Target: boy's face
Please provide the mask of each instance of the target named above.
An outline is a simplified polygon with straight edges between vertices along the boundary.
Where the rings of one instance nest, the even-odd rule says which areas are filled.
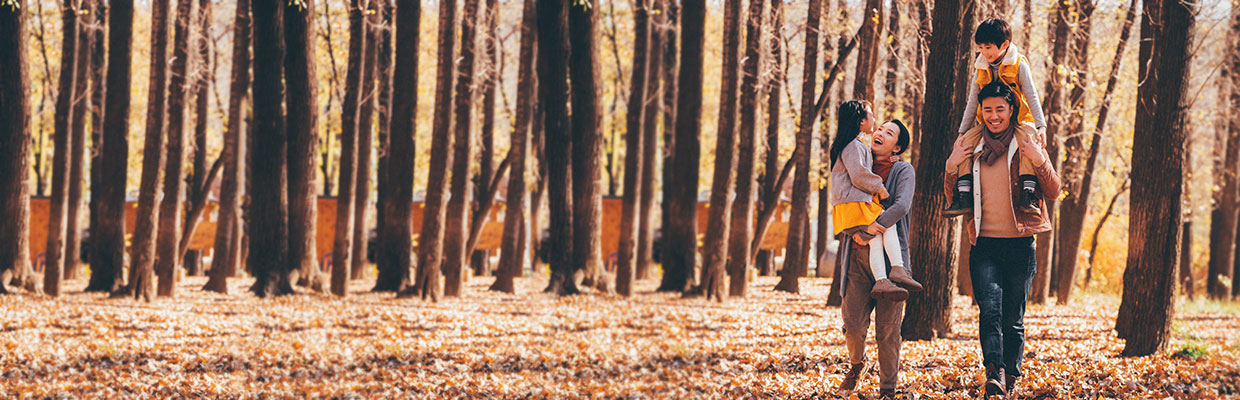
[[[997,45],[989,43],[982,43],[978,44],[978,48],[983,56],[989,63],[993,63],[1004,55],[1011,41],[1005,41],[1001,44]]]
[[[1007,130],[1011,122],[1012,110],[1007,101],[1001,97],[990,97],[982,100],[982,113],[983,119],[988,130],[993,133],[999,133]]]

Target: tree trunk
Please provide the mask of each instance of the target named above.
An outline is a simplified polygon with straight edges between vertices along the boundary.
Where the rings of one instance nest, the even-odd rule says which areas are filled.
[[[1240,171],[1240,117],[1231,114],[1225,147],[1226,155],[1221,168],[1216,169],[1215,178],[1222,181],[1220,192],[1211,217],[1210,242],[1210,259],[1207,278],[1207,293],[1211,299],[1226,299],[1233,295],[1223,282],[1234,281],[1236,275],[1232,275],[1235,263],[1237,221],[1240,214],[1240,180],[1237,176]],[[1227,60],[1220,69],[1220,80],[1231,88],[1227,95],[1231,110],[1240,107],[1240,7],[1232,7],[1231,26],[1228,35],[1229,51]],[[1233,282],[1230,286],[1236,286]]]
[[[956,255],[953,244],[959,224],[954,221],[943,219],[939,214],[949,200],[935,189],[918,190],[914,195],[910,236],[910,257],[921,261],[912,265],[913,276],[926,286],[926,291],[909,299],[900,335],[908,340],[931,340],[942,333],[943,321],[950,321],[955,259]],[[926,100],[919,125],[923,127],[935,127],[935,131],[923,135],[919,146],[917,186],[923,188],[943,188],[942,169],[956,135],[951,126],[960,119],[953,120],[952,109],[960,102],[954,99],[957,84],[968,84],[957,80],[956,70],[961,48],[969,48],[967,29],[961,29],[963,16],[977,6],[973,1],[959,2],[936,2],[933,9],[933,28],[927,60],[926,76],[935,77],[935,85],[926,84]]]
[[[639,201],[642,197],[643,156],[646,89],[646,84],[648,65],[648,49],[650,40],[648,6],[646,0],[636,0],[634,7],[634,21],[633,62],[628,101],[625,147],[622,211],[618,251],[616,286],[617,292],[623,296],[632,296],[632,283],[636,276],[635,270],[638,234]]]
[[[349,279],[360,279],[364,274],[367,264],[367,252],[369,227],[367,217],[370,198],[372,154],[374,130],[375,124],[373,120],[378,93],[375,83],[378,54],[379,31],[383,29],[382,15],[385,11],[377,8],[387,8],[383,5],[372,2],[367,12],[369,16],[365,25],[366,44],[363,49],[363,66],[357,128],[355,169],[354,210],[352,238],[352,254],[350,271],[348,275]]]
[[[567,3],[563,0],[537,0],[538,46],[538,79],[541,98],[539,104],[543,107],[545,151],[550,235],[549,246],[551,277],[546,291],[560,295],[571,295],[580,293],[574,276],[575,270],[573,262],[573,216],[572,177],[569,171],[572,166],[571,152],[573,144],[568,113],[567,57],[569,50],[565,36],[567,29]]]
[[[92,87],[91,132],[91,196],[88,207],[90,211],[89,225],[92,235],[88,258],[91,266],[91,276],[85,291],[109,291],[114,289],[117,273],[124,266],[117,267],[112,259],[112,253],[123,258],[123,244],[119,249],[113,250],[114,246],[102,247],[100,241],[111,242],[115,239],[101,237],[105,234],[105,223],[100,220],[103,204],[107,201],[103,196],[108,190],[104,188],[112,183],[105,181],[105,149],[104,140],[106,84],[104,71],[109,68],[107,57],[107,27],[109,15],[108,1],[98,0],[95,5],[95,38],[93,42],[92,59],[93,68],[91,74]]]
[[[29,191],[31,143],[29,100],[29,71],[27,65],[28,58],[26,49],[28,38],[25,21],[26,12],[20,7],[0,7],[0,147],[5,149],[0,159],[0,190],[8,195],[0,196],[0,220],[8,221],[8,227],[0,230],[0,293],[9,293],[8,285],[13,281],[22,281],[28,289],[34,289],[29,250],[29,228],[30,218]]]
[[[224,174],[219,197],[220,202],[212,265],[209,279],[203,290],[228,293],[227,279],[239,266],[243,232],[241,214],[242,190],[245,186],[244,164],[246,139],[244,133],[242,109],[250,84],[250,0],[238,0],[234,19],[233,34],[233,51],[229,101],[229,115],[224,138],[224,144],[220,157],[224,165]]]
[[[46,265],[44,271],[44,293],[54,297],[59,296],[64,263],[67,224],[69,172],[72,143],[71,129],[76,85],[76,44],[78,37],[77,15],[78,11],[73,1],[66,0],[63,6],[63,33],[60,74],[55,112],[54,143],[54,151],[52,173],[52,196],[50,208],[48,235],[46,249]]]
[[[674,225],[675,220],[669,216],[676,200],[672,184],[677,182],[675,167],[676,109],[678,102],[679,66],[679,4],[673,0],[662,1],[660,13],[666,15],[665,31],[663,80],[665,84],[662,102],[663,116],[663,152],[662,169],[661,230],[662,239],[660,244],[662,275],[658,291],[681,291],[686,287],[688,275],[692,273],[694,264],[675,260],[671,260]]]
[[[687,296],[700,294],[720,302],[727,296],[725,279],[729,250],[729,240],[733,207],[732,191],[735,181],[733,172],[736,168],[737,135],[736,128],[739,80],[737,76],[739,64],[741,1],[726,3],[724,9],[723,58],[721,93],[714,166],[707,228],[703,251],[703,273],[700,285],[686,292]],[[747,239],[739,246],[749,247]],[[741,198],[741,203],[748,203],[747,199]]]
[[[1164,348],[1170,336],[1170,324],[1174,320],[1175,264],[1181,250],[1181,235],[1183,175],[1165,173],[1183,168],[1186,131],[1180,129],[1186,116],[1185,79],[1188,75],[1189,47],[1181,45],[1189,42],[1194,23],[1194,6],[1177,1],[1151,1],[1146,3],[1142,26],[1158,26],[1151,45],[1153,63],[1138,88],[1139,92],[1154,91],[1149,94],[1153,102],[1138,104],[1136,118],[1132,160],[1143,160],[1132,165],[1132,186],[1130,212],[1128,266],[1124,273],[1124,288],[1117,323],[1120,338],[1127,339],[1122,355],[1127,356],[1149,355]]]
[[[143,161],[137,213],[130,257],[131,271],[126,292],[149,302],[154,288],[154,263],[157,234],[155,230],[159,215],[156,196],[162,185],[159,179],[164,167],[164,119],[167,106],[166,99],[168,81],[167,72],[168,13],[170,0],[155,0],[153,7],[152,16],[150,81],[148,87],[147,119],[143,153]],[[124,224],[122,207],[120,224]],[[127,132],[118,132],[118,135],[127,135]]]
[[[666,22],[665,15],[660,11],[663,7],[660,0],[647,1],[647,10],[657,10],[652,13],[648,11],[650,39],[646,47],[647,54],[646,79],[642,128],[641,157],[640,198],[638,202],[638,239],[634,279],[639,280],[649,279],[653,262],[652,254],[654,242],[654,196],[656,179],[658,139],[658,117],[660,113],[662,95],[663,63],[663,43],[665,35],[663,26]]]
[[[1067,122],[1067,115],[1063,112],[1064,92],[1068,78],[1066,68],[1050,68],[1043,104],[1047,124],[1046,133],[1046,149],[1050,157],[1049,161],[1056,170],[1060,170],[1059,146],[1059,134]],[[1046,302],[1051,284],[1054,266],[1052,255],[1055,235],[1053,231],[1036,235],[1036,244],[1037,268],[1029,295],[1029,303],[1042,304]],[[1073,2],[1059,2],[1056,10],[1048,13],[1050,20],[1048,27],[1051,40],[1051,65],[1068,65],[1068,45],[1072,39],[1069,35],[1069,17],[1073,12]],[[1043,200],[1043,206],[1054,227],[1058,201],[1053,198]]]
[[[253,88],[254,142],[251,166],[252,170],[251,186],[255,188],[279,188],[279,190],[257,190],[250,192],[248,225],[250,230],[248,264],[257,279],[251,290],[260,297],[293,293],[288,248],[288,200],[286,166],[288,137],[281,105],[285,97],[283,62],[285,55],[283,24],[284,3],[276,0],[256,0],[252,3],[254,44],[254,84]]]
[[[377,34],[377,61],[376,68],[378,91],[378,143],[376,177],[376,187],[377,203],[375,208],[376,218],[376,248],[370,251],[378,254],[382,247],[381,240],[387,236],[384,232],[384,208],[381,202],[388,197],[387,192],[391,190],[388,179],[389,173],[391,143],[390,136],[392,96],[393,50],[392,32],[395,28],[395,11],[391,0],[384,0],[382,14],[383,25]],[[352,279],[360,279],[363,275],[354,275]]]
[[[1189,299],[1193,299],[1195,296],[1192,271],[1193,260],[1192,255],[1192,227],[1193,223],[1191,215],[1186,215],[1182,225],[1182,249],[1180,253],[1179,266],[1179,281],[1181,282],[1182,294]]]
[[[350,6],[350,37],[344,100],[341,120],[342,124],[341,131],[336,218],[332,255],[331,286],[332,293],[342,297],[346,295],[353,254],[354,204],[357,187],[355,178],[359,174],[354,164],[359,152],[357,139],[360,122],[358,118],[363,87],[363,53],[368,41],[364,17],[366,4],[361,0],[354,0]]]
[[[863,22],[858,38],[859,56],[857,62],[853,93],[853,98],[873,101],[875,97],[874,78],[878,68],[878,49],[883,46],[882,34],[883,30],[882,22],[883,18],[883,2],[879,0],[867,0],[862,17]]]
[[[159,224],[156,266],[159,281],[157,293],[160,297],[170,297],[174,295],[178,269],[181,261],[179,247],[182,229],[185,194],[184,174],[186,101],[189,89],[187,75],[191,55],[188,51],[190,30],[190,18],[193,13],[194,2],[190,0],[178,0],[173,47],[172,69],[170,79],[168,110],[167,152]]]
[[[914,61],[914,67],[912,71],[907,97],[911,103],[910,121],[907,127],[910,131],[911,137],[911,143],[919,144],[922,130],[920,123],[924,106],[925,90],[928,80],[925,74],[925,69],[927,44],[931,35],[931,22],[929,18],[926,0],[915,0],[917,26],[918,26],[913,55]],[[910,162],[916,165],[919,161],[920,145],[915,145],[908,149]]]
[[[684,291],[695,283],[697,229],[696,224],[700,145],[704,25],[706,8],[703,0],[684,1],[680,55],[680,67],[677,78],[677,105],[675,111],[675,133],[671,163],[664,166],[672,171],[671,180],[665,180],[664,190],[669,192],[671,200],[665,207],[663,217],[665,221],[664,250],[664,278],[659,290]]]
[[[443,294],[448,297],[459,297],[464,277],[462,266],[467,265],[466,256],[466,242],[469,234],[467,216],[471,204],[469,170],[473,160],[473,145],[474,137],[472,121],[476,41],[475,35],[476,19],[479,0],[465,0],[461,22],[461,42],[456,84],[453,159],[451,169],[450,194],[444,224],[445,230],[443,264],[444,283]],[[448,170],[437,170],[444,174]]]
[[[318,117],[317,113],[318,79],[315,65],[317,58],[315,42],[314,1],[288,1],[285,6],[284,29],[287,51],[284,62],[287,89],[285,98],[287,111],[286,121],[287,131],[287,184],[289,207],[288,231],[289,269],[298,272],[298,284],[317,292],[324,292],[324,277],[319,268],[316,249],[317,199],[315,186],[318,148]]]
[[[484,14],[480,17],[487,31],[482,38],[485,63],[482,87],[482,121],[480,137],[479,173],[475,182],[475,192],[478,204],[474,206],[466,255],[471,256],[471,264],[475,276],[484,276],[489,273],[489,250],[474,250],[477,240],[481,233],[483,224],[490,214],[490,205],[494,204],[497,190],[490,190],[492,183],[498,183],[503,177],[504,171],[497,172],[494,161],[495,148],[494,139],[496,91],[503,73],[497,56],[496,39],[496,24],[497,4],[496,0],[487,0]]]
[[[762,184],[759,215],[777,209],[780,199],[779,195],[782,190],[777,185],[777,171],[779,167],[779,136],[781,113],[781,100],[784,67],[785,63],[782,46],[783,12],[782,1],[771,1],[771,13],[772,35],[768,44],[771,52],[771,63],[766,84],[767,114],[766,148],[763,172],[759,178]],[[773,274],[774,252],[767,250],[760,250],[757,254],[757,266],[760,275],[767,276]],[[741,284],[741,293],[732,292],[735,296],[744,297],[745,284]],[[775,193],[773,202],[766,201],[770,193]],[[753,238],[760,243],[760,238]]]
[[[1081,178],[1078,191],[1069,190],[1069,196],[1063,204],[1060,217],[1061,243],[1065,256],[1061,256],[1062,269],[1061,282],[1058,288],[1057,301],[1061,304],[1067,304],[1071,296],[1072,285],[1064,285],[1062,279],[1069,279],[1072,283],[1080,266],[1076,255],[1080,250],[1081,235],[1084,227],[1084,217],[1088,215],[1093,176],[1101,148],[1102,132],[1106,125],[1113,93],[1118,81],[1119,71],[1134,19],[1137,12],[1135,0],[1130,3],[1121,31],[1120,41],[1113,60],[1106,88],[1092,136],[1089,153]]]
[[[755,190],[755,156],[757,152],[755,128],[758,109],[758,81],[760,74],[759,68],[761,56],[764,0],[752,0],[746,24],[746,45],[745,60],[741,74],[740,99],[739,159],[737,160],[736,201],[733,205],[732,210],[728,247],[729,296],[744,297],[748,280],[749,263],[752,258],[751,251]]]
[[[1074,285],[1076,273],[1076,262],[1080,239],[1080,227],[1069,227],[1065,222],[1083,221],[1088,205],[1079,201],[1077,197],[1085,197],[1088,189],[1082,186],[1084,173],[1081,156],[1085,151],[1083,138],[1084,120],[1084,99],[1089,59],[1088,47],[1092,35],[1091,16],[1094,10],[1094,6],[1091,0],[1081,0],[1076,9],[1076,30],[1073,36],[1074,50],[1070,61],[1072,90],[1069,95],[1069,105],[1066,128],[1065,153],[1061,174],[1067,196],[1061,204],[1059,230],[1055,232],[1056,242],[1053,250],[1058,252],[1053,263],[1057,272],[1054,284],[1058,304],[1066,304]]]
[[[796,147],[792,156],[796,171],[793,186],[792,206],[786,247],[787,251],[779,283],[775,286],[775,290],[800,294],[799,277],[806,273],[808,260],[805,239],[808,235],[809,178],[810,158],[814,125],[817,115],[814,109],[814,105],[818,57],[818,33],[822,0],[810,0],[805,37],[805,51],[801,106],[801,117],[796,136]]]
[[[187,249],[205,210],[208,196],[212,185],[218,175],[218,168],[208,169],[207,158],[210,89],[214,81],[213,77],[214,63],[210,46],[212,14],[210,0],[199,0],[195,23],[199,25],[199,33],[195,44],[199,59],[194,74],[195,119],[192,167],[188,186],[190,207],[184,220],[185,228],[180,238],[181,254],[189,254],[181,260],[186,266],[188,276],[202,275],[202,250],[187,251]],[[218,157],[215,164],[222,166]]]
[[[526,185],[525,181],[529,138],[534,106],[534,66],[536,15],[534,0],[524,0],[523,4],[518,75],[516,120],[511,132],[512,169],[509,176],[506,211],[500,262],[496,272],[497,278],[489,289],[508,293],[515,293],[514,279],[521,274],[524,264],[523,256],[525,249],[521,240],[527,215],[526,202]]]
[[[891,6],[888,24],[888,37],[891,41],[887,46],[891,52],[887,57],[884,111],[890,115],[904,115],[904,104],[897,95],[901,86],[898,77],[900,62],[903,58],[901,46],[901,33],[900,29],[901,13],[901,2],[893,2]],[[880,41],[882,36],[880,33]]]
[[[92,108],[92,86],[89,74],[93,73],[93,64],[92,55],[94,48],[95,29],[93,23],[94,1],[82,1],[80,14],[85,16],[78,31],[75,60],[75,92],[71,129],[68,197],[66,214],[67,218],[64,249],[64,265],[63,276],[65,280],[75,279],[80,268],[82,229],[81,225],[82,199],[85,182],[86,111]]]
[[[437,80],[430,156],[422,230],[419,239],[419,259],[414,293],[426,300],[438,301],[442,293],[441,274],[440,270],[444,260],[444,209],[447,169],[452,163],[453,138],[451,130],[452,105],[453,95],[452,91],[456,11],[456,0],[445,0],[440,3],[439,15]],[[402,37],[414,40],[397,41],[395,65],[406,66],[401,61],[414,60],[414,69],[407,70],[398,68],[393,79],[393,108],[392,137],[392,154],[413,154],[398,152],[397,139],[404,142],[408,133],[408,150],[413,150],[416,103],[416,94],[406,92],[416,90],[416,33]],[[412,196],[412,186],[406,193],[404,185],[411,180],[398,181],[396,177],[403,176],[396,169],[399,157],[390,159],[388,180],[393,190],[392,199],[385,199],[385,234],[390,235],[385,241],[385,261],[380,263],[380,278],[384,275],[385,269],[406,268],[393,249],[410,241],[411,237],[396,237],[396,230],[403,227],[389,223],[397,214],[389,215],[386,210],[409,201]],[[381,279],[375,289],[380,290],[380,283],[388,282],[384,289],[403,290],[401,281],[391,282],[405,273],[401,270],[396,272],[388,271],[389,279]],[[397,26],[418,19],[415,15],[406,16],[400,11],[416,1],[406,0],[398,4]],[[413,171],[410,163],[407,171]],[[409,45],[414,47],[403,52]]]
[[[571,124],[573,136],[572,160],[573,216],[573,243],[574,267],[584,272],[583,286],[594,287],[602,291],[609,291],[609,280],[602,266],[601,243],[601,169],[599,163],[602,153],[601,119],[598,80],[601,75],[599,71],[596,22],[597,7],[576,1],[569,7],[568,20],[570,50],[569,77],[573,83],[571,87]]]

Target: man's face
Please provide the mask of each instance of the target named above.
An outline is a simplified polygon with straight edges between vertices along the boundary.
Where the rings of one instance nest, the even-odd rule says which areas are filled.
[[[871,144],[871,149],[874,155],[878,157],[887,157],[895,153],[900,148],[897,144],[899,137],[899,127],[893,122],[887,122],[880,127],[874,134]]]
[[[1005,41],[1001,44],[997,45],[989,43],[984,43],[978,44],[978,48],[983,56],[989,63],[993,63],[1004,55],[1011,41]]]
[[[983,120],[988,130],[993,133],[999,133],[1007,130],[1011,122],[1012,110],[1007,101],[1001,97],[990,97],[982,100],[982,112]]]

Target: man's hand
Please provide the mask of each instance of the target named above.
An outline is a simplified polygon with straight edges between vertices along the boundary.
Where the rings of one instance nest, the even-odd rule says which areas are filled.
[[[883,200],[888,199],[890,196],[889,192],[885,189],[885,186],[879,194],[879,198]]]
[[[865,244],[866,242],[860,237],[859,233],[855,233],[851,235],[853,242],[856,243]]]
[[[875,222],[867,226],[865,230],[869,235],[878,236],[884,234],[887,228]]]

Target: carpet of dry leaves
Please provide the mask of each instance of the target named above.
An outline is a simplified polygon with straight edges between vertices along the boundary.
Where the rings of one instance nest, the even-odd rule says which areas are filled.
[[[833,398],[847,366],[838,308],[825,308],[828,279],[803,279],[803,296],[771,291],[775,278],[758,278],[748,297],[719,304],[653,291],[658,282],[642,282],[633,299],[597,294],[560,298],[541,293],[546,277],[519,278],[517,296],[485,291],[491,278],[472,278],[464,297],[435,303],[395,299],[390,294],[359,293],[341,300],[320,294],[304,294],[260,300],[244,291],[250,279],[233,279],[230,296],[199,291],[206,278],[183,279],[176,298],[144,303],[80,291],[85,281],[70,281],[68,295],[56,300],[24,294],[0,296],[0,398],[785,398]],[[1234,398],[1240,396],[1240,318],[1235,307],[1189,307],[1175,324],[1176,338],[1164,353],[1144,358],[1119,358],[1123,344],[1111,330],[1117,305],[1114,296],[1083,296],[1072,306],[1031,306],[1027,320],[1028,354],[1020,398]],[[954,333],[940,340],[904,343],[899,392],[910,399],[977,399],[981,354],[976,339],[976,310],[965,297],[956,298]],[[871,371],[853,397],[874,398],[877,393],[877,374]],[[359,280],[350,289],[363,293],[372,283]]]

